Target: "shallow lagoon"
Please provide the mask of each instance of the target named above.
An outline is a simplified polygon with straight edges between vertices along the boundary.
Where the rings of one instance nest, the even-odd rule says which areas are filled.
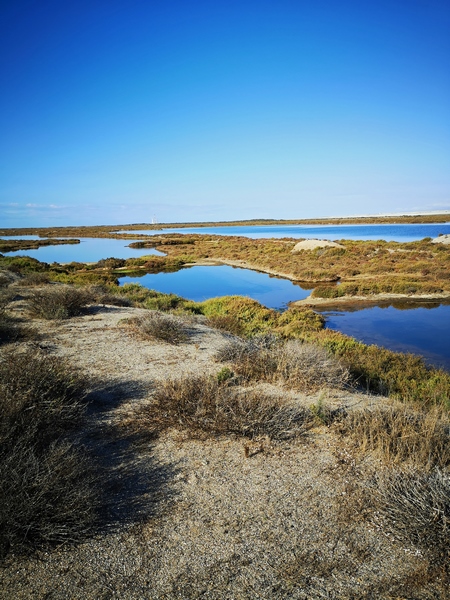
[[[131,283],[138,283],[148,288],[167,293],[174,293],[190,300],[201,301],[218,296],[233,295],[249,296],[270,308],[281,310],[286,308],[289,302],[306,298],[311,292],[290,281],[247,269],[237,268],[226,266],[198,266],[196,267],[184,268],[179,271],[170,273],[147,274],[141,277],[120,277],[120,284]]]
[[[96,262],[104,258],[114,257],[117,258],[133,258],[148,255],[158,255],[163,256],[164,254],[154,249],[133,249],[128,247],[130,241],[126,240],[103,238],[76,238],[80,240],[80,244],[73,244],[49,246],[44,246],[38,249],[26,250],[22,250],[5,253],[8,256],[29,256],[35,258],[40,261],[50,263],[57,262],[61,263],[80,262]],[[14,238],[17,239],[30,239],[29,235]],[[14,239],[12,237],[4,239]]]
[[[137,234],[158,235],[165,233],[174,233],[242,236],[254,239],[263,238],[285,238],[283,237],[314,239],[315,238],[333,240],[347,239],[356,240],[380,240],[406,242],[421,240],[426,237],[434,238],[440,234],[450,234],[450,223],[442,223],[440,224],[384,224],[362,225],[276,225],[254,226],[229,226],[162,229],[158,231],[152,230],[141,230],[132,232]]]
[[[327,319],[327,327],[341,331],[364,342],[378,344],[394,350],[422,354],[428,362],[450,369],[450,305],[434,306],[425,304],[419,308],[404,310],[392,307],[383,308],[377,307],[348,311],[329,311],[324,313]],[[289,302],[307,297],[310,291],[288,281],[245,269],[221,266],[217,267],[194,267],[174,273],[149,274],[139,278],[121,278],[121,283],[133,281],[162,292],[173,293],[199,301],[211,297],[236,294],[249,296],[269,307],[283,310]],[[81,238],[81,244],[43,247],[39,249],[13,252],[6,255],[28,255],[44,262],[94,262],[107,257],[126,258],[161,253],[153,249],[132,249],[128,247],[129,241],[103,238]],[[450,233],[450,224],[433,225],[363,226],[301,227],[309,230],[309,235],[299,232],[299,226],[279,226],[279,237],[316,237],[336,239],[344,237],[362,239],[363,229],[371,228],[373,239],[388,238],[387,228],[398,228],[396,240],[406,241],[414,234],[417,240],[427,236],[435,237],[440,233]],[[251,237],[267,237],[270,228],[270,237],[277,237],[275,226],[252,227]],[[241,229],[234,235],[242,235],[251,228],[200,228],[195,232],[206,233],[218,233],[217,229],[222,229],[224,235],[230,235],[230,229]],[[36,236],[20,236],[20,239],[30,239]],[[338,230],[339,234],[331,233],[330,229]],[[188,229],[180,229],[181,232],[188,233]]]
[[[450,371],[450,304],[437,305],[432,303],[423,303],[419,306],[396,308],[392,306],[376,306],[362,309],[346,310],[321,311],[326,318],[326,326],[331,329],[337,330],[368,344],[374,344],[388,348],[395,351],[412,353],[422,355],[429,364],[443,367]]]

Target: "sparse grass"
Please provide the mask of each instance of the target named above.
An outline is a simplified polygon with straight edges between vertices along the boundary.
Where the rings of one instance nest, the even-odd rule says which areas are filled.
[[[398,539],[401,543],[409,543],[419,548],[432,563],[444,566],[447,570],[447,579],[450,574],[450,474],[438,469],[428,472],[412,469],[386,471],[378,476],[374,488],[376,498],[378,502],[378,513],[382,530]]]
[[[30,311],[33,316],[50,320],[55,319],[65,319],[82,314],[84,309],[92,300],[91,295],[84,289],[80,289],[64,285],[54,285],[33,291],[28,298],[28,303]]]
[[[262,380],[272,382],[279,382],[288,388],[304,392],[312,392],[325,387],[341,387],[347,383],[349,379],[348,371],[341,363],[322,348],[311,344],[303,344],[297,340],[283,341],[272,335],[267,335],[244,340],[231,340],[215,355],[218,360],[230,362],[236,375],[247,381]]]
[[[185,323],[181,318],[156,311],[150,311],[146,314],[129,320],[128,324],[139,336],[145,339],[152,339],[162,341],[173,344],[179,344],[187,341],[188,337]]]
[[[95,521],[98,498],[94,483],[95,479],[92,465],[87,454],[75,443],[73,433],[81,424],[84,413],[84,387],[78,374],[60,359],[30,352],[5,352],[0,357],[0,479],[2,501],[0,505],[0,554],[5,554],[10,547],[19,551],[30,547],[55,543],[75,541],[89,531]]]
[[[250,438],[261,436],[267,436],[274,440],[289,439],[303,434],[313,423],[310,412],[306,409],[288,402],[281,396],[275,396],[247,389],[238,389],[223,382],[219,382],[218,377],[204,376],[197,377],[187,376],[180,379],[168,380],[161,385],[155,393],[151,404],[140,408],[134,415],[135,426],[141,431],[145,428],[149,433],[154,434],[170,427],[180,428],[194,436],[200,433],[211,435],[235,435]]]
[[[351,436],[357,446],[364,452],[371,452],[388,464],[411,463],[423,469],[431,468],[435,466],[443,468],[450,466],[450,419],[447,411],[436,406],[427,409],[420,406],[399,405],[391,407],[378,407],[371,410],[359,411],[355,410],[350,412],[343,418],[338,420],[337,426],[342,435]]]

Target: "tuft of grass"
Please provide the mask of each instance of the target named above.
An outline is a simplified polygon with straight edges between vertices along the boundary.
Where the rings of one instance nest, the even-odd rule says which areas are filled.
[[[382,529],[402,542],[411,543],[422,551],[434,564],[441,565],[449,569],[450,559],[450,474],[438,469],[428,472],[413,469],[385,471],[376,478],[375,494],[378,504],[378,514],[381,519],[381,525]]]
[[[235,374],[247,381],[262,380],[272,382],[279,382],[291,389],[306,392],[312,392],[327,386],[341,387],[349,381],[349,373],[339,360],[332,356],[321,347],[311,344],[304,344],[296,340],[284,341],[272,334],[263,336],[255,337],[248,340],[231,340],[221,348],[215,357],[221,361],[231,362]]]
[[[153,339],[162,341],[173,344],[179,344],[185,342],[188,338],[184,321],[180,318],[157,311],[150,311],[146,314],[129,320],[128,323],[135,332],[144,339]]]
[[[28,298],[28,304],[32,315],[38,317],[50,320],[55,319],[65,319],[82,314],[84,309],[92,300],[92,296],[85,290],[66,285],[54,285],[33,291]]]
[[[341,433],[352,437],[361,450],[372,452],[389,464],[410,462],[423,468],[431,468],[437,466],[444,468],[450,466],[450,419],[447,411],[439,407],[433,407],[426,409],[409,405],[401,405],[393,407],[377,407],[372,410],[352,411],[339,420],[337,426]]]
[[[11,548],[17,551],[48,544],[75,541],[82,538],[93,526],[96,520],[96,510],[98,503],[98,492],[95,487],[94,467],[88,455],[76,442],[75,433],[83,421],[85,406],[85,393],[81,378],[67,363],[57,358],[28,351],[23,353],[3,352],[0,361],[0,484],[2,501],[0,505],[0,554],[4,554]]]
[[[235,435],[250,438],[261,436],[267,436],[274,440],[288,439],[304,434],[313,422],[310,412],[304,408],[287,402],[283,397],[270,395],[247,389],[241,390],[229,386],[224,382],[219,382],[217,377],[203,376],[197,377],[187,376],[179,379],[167,380],[157,390],[150,405],[139,408],[135,415],[136,426],[146,429],[153,434],[170,427],[180,428],[194,435],[201,433],[209,435]]]

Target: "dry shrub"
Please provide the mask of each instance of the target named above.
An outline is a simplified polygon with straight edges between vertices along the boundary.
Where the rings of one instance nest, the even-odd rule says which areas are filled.
[[[349,412],[337,425],[341,433],[351,435],[361,450],[373,452],[385,461],[389,463],[411,462],[422,467],[430,468],[434,466],[447,467],[450,463],[450,420],[447,412],[437,406],[427,410],[402,405],[386,408],[379,407],[371,410]]]
[[[311,344],[304,344],[296,340],[292,340],[284,342],[271,334],[253,338],[249,340],[232,340],[223,346],[216,356],[217,360],[231,362],[235,373],[246,381],[261,380],[272,382],[280,382],[289,388],[305,392],[313,392],[326,386],[335,387],[341,387],[348,382],[349,376],[347,369],[335,358],[322,348]]]
[[[33,316],[51,320],[68,318],[82,314],[85,307],[93,300],[87,290],[78,289],[68,285],[56,285],[33,291],[28,298],[28,305]]]
[[[48,284],[50,280],[48,274],[40,272],[32,272],[24,276],[20,281],[20,285],[27,287],[39,286],[43,285]]]
[[[187,341],[186,325],[181,318],[165,314],[158,311],[149,311],[148,314],[128,320],[128,323],[137,334],[145,339],[155,339],[173,344],[177,344]]]
[[[9,292],[8,290],[0,290],[0,344],[8,342],[13,342],[21,339],[32,338],[37,334],[32,329],[17,322],[17,320],[10,316],[7,312],[8,305],[14,298],[14,294]]]
[[[153,433],[169,427],[178,427],[191,432],[203,432],[209,434],[231,434],[252,438],[259,436],[268,436],[275,440],[289,439],[305,432],[312,424],[313,418],[307,409],[288,403],[284,398],[246,389],[240,390],[219,382],[217,378],[206,376],[197,377],[187,376],[183,378],[164,382],[155,393],[152,404],[140,409],[135,416],[140,427],[150,428]]]
[[[94,525],[98,496],[95,486],[94,469],[89,457],[75,442],[74,432],[81,426],[84,415],[84,389],[78,374],[60,359],[28,351],[24,353],[7,352],[1,356],[0,365],[0,484],[2,501],[0,505],[0,554],[4,554],[10,546],[17,551],[27,547],[58,542],[74,541],[80,538]]]
[[[381,520],[380,525],[384,531],[392,535],[400,541],[410,543],[420,549],[435,563],[449,566],[450,552],[450,474],[437,469],[427,472],[410,469],[409,470],[389,471],[383,473],[377,477],[375,491],[376,498],[378,502],[378,514]]]

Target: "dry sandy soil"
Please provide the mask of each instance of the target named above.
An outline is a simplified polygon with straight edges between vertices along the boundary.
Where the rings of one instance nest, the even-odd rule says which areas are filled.
[[[146,403],[157,383],[180,374],[217,373],[223,365],[214,361],[214,353],[227,339],[226,335],[211,329],[199,321],[188,321],[189,340],[180,346],[142,340],[134,336],[123,320],[139,314],[140,309],[96,305],[86,315],[57,323],[33,320],[41,335],[38,345],[46,353],[65,356],[96,382],[92,390],[92,430],[89,438],[101,456],[108,485],[104,529],[78,545],[41,552],[28,557],[7,556],[0,573],[0,599],[86,599],[95,598],[148,599],[203,598],[207,599],[438,598],[431,590],[407,596],[408,585],[421,571],[424,559],[413,549],[393,542],[366,509],[369,492],[364,487],[372,467],[359,458],[329,429],[320,425],[295,441],[274,443],[264,438],[251,443],[246,454],[244,440],[232,437],[193,438],[188,433],[173,429],[154,439],[144,433],[132,439],[120,433],[137,403]],[[333,405],[355,407],[387,400],[343,390],[322,390],[320,395]],[[319,397],[296,394],[296,400],[309,406]]]

